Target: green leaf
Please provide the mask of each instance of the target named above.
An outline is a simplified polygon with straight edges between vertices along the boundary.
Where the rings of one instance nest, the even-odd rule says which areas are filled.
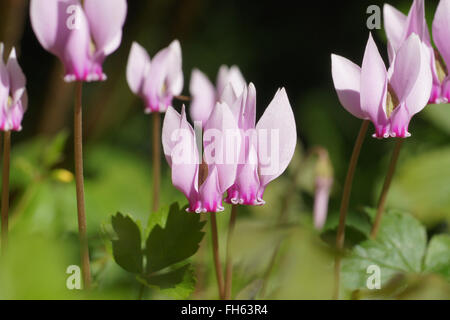
[[[393,275],[401,273],[420,273],[422,270],[422,263],[426,247],[426,232],[424,227],[414,218],[411,215],[394,212],[385,214],[376,240],[368,240],[355,247],[352,251],[349,257],[345,258],[342,263],[342,280],[346,288],[353,290],[366,287],[366,282],[368,277],[367,268],[372,265],[377,265],[381,270],[381,285],[386,284]]]
[[[195,278],[195,273],[191,265],[187,263],[187,265],[181,267],[163,274],[153,276],[142,279],[146,285],[151,286],[155,286],[159,288],[163,294],[167,295],[176,299],[184,299],[188,298],[195,288],[196,279]]]
[[[424,268],[426,272],[428,272],[440,274],[450,281],[450,235],[438,235],[432,238],[429,245],[426,256],[425,260],[425,264]]]
[[[450,135],[450,104],[438,104],[436,105],[429,105],[421,112],[421,116],[422,116],[437,127],[446,133]]]
[[[166,223],[164,228],[157,224],[153,228],[146,241],[146,246],[144,252],[147,261],[146,270],[146,274],[150,274],[159,271],[172,265],[180,262],[192,256],[198,250],[200,242],[205,234],[201,231],[206,223],[200,221],[200,215],[192,213],[187,213],[184,208],[180,209],[178,203],[174,203],[170,208]]]
[[[138,224],[129,216],[125,216],[118,212],[116,215],[112,217],[112,226],[118,237],[118,239],[112,241],[113,254],[116,262],[124,269],[129,272],[137,274],[141,274],[143,270],[143,257],[141,245],[141,233]]]
[[[412,214],[425,224],[430,226],[439,223],[443,220],[450,221],[450,183],[450,151],[450,147],[442,147],[410,158],[400,165],[390,190],[387,207],[399,208]]]

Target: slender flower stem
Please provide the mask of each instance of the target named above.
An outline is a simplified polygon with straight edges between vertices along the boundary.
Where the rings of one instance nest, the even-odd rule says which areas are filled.
[[[212,242],[213,246],[212,248],[213,250],[213,254],[216,276],[218,284],[219,297],[222,301],[224,298],[224,291],[223,274],[222,267],[220,261],[219,248],[218,235],[216,217],[216,213],[210,213]]]
[[[336,255],[335,262],[335,279],[334,298],[339,300],[340,276],[341,252],[344,247],[345,237],[345,230],[346,220],[349,203],[353,181],[354,175],[362,146],[368,129],[369,121],[365,119],[362,124],[357,138],[354,147],[350,162],[348,169],[346,178],[341,202],[340,213],[339,225],[338,230],[336,241],[336,246],[338,251]]]
[[[152,209],[154,213],[159,209],[160,195],[161,166],[161,118],[160,113],[156,112],[152,113],[153,129],[153,149],[152,153],[153,161],[153,202]]]
[[[81,260],[84,284],[85,289],[89,289],[91,284],[90,264],[88,242],[87,236],[86,215],[85,211],[84,188],[83,165],[82,136],[82,82],[78,82],[76,85],[76,90],[74,114],[74,143],[75,165],[76,190],[77,200],[78,220],[79,236],[81,251]]]
[[[404,139],[399,138],[396,143],[392,156],[389,167],[388,172],[385,179],[383,188],[379,199],[376,217],[371,232],[371,238],[374,239],[376,238],[381,222],[387,198],[388,193],[395,171],[399,156],[401,148],[403,144]]]
[[[8,215],[9,207],[9,185],[10,163],[10,152],[11,132],[6,130],[3,135],[4,140],[3,143],[3,161],[2,184],[2,193],[1,216],[1,232],[1,253],[3,257],[7,249],[8,241],[8,227],[9,213]]]
[[[227,239],[226,262],[225,273],[225,293],[224,300],[231,300],[232,282],[232,267],[233,267],[231,246],[236,220],[237,215],[238,207],[237,205],[232,205],[228,232]]]

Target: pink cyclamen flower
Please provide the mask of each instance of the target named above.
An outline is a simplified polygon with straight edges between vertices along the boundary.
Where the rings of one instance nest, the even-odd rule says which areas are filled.
[[[183,88],[184,82],[182,67],[182,60],[181,47],[178,40],[174,40],[169,46],[156,54],[152,60],[144,48],[137,43],[133,43],[128,60],[127,71],[127,81],[132,92],[139,96],[145,101],[145,113],[158,112],[166,112],[167,108],[172,105],[173,97],[181,94]]]
[[[234,102],[242,93],[246,84],[246,82],[241,72],[237,66],[228,67],[226,66],[221,66],[219,70],[215,87],[204,73],[203,73],[197,69],[192,70],[190,85],[190,92],[192,99],[190,110],[190,115],[194,122],[201,122],[203,127],[210,115],[214,107],[217,102],[226,102],[230,107]]]
[[[412,117],[426,106],[431,93],[432,83],[432,76],[429,64],[429,54],[416,34],[412,34],[402,45],[395,56],[390,67],[387,71],[376,45],[370,34],[361,68],[347,59],[336,55],[332,55],[332,72],[334,84],[340,101],[346,110],[358,118],[370,120],[375,125],[375,132],[374,137],[380,138],[397,137],[409,137],[408,127]]]
[[[30,14],[32,26],[38,40],[45,49],[58,57],[65,66],[65,81],[69,82],[76,81],[101,81],[106,80],[106,76],[103,72],[102,65],[106,57],[115,51],[120,45],[122,37],[122,29],[126,18],[127,8],[127,0],[84,0],[83,4],[78,0],[31,0],[30,7]]]
[[[322,229],[326,221],[327,216],[328,212],[328,205],[330,193],[333,183],[333,177],[322,177],[320,176],[316,178],[315,185],[314,213],[314,224],[315,228],[319,230]]]
[[[236,177],[237,163],[237,157],[229,158],[228,154],[240,146],[238,141],[231,145],[228,141],[226,136],[238,130],[237,124],[231,111],[226,103],[217,103],[210,116],[205,126],[204,144],[205,150],[205,155],[200,157],[194,130],[187,120],[184,105],[180,115],[174,108],[169,107],[166,113],[163,125],[162,137],[164,153],[172,171],[172,181],[175,187],[185,194],[189,202],[188,211],[197,213],[204,212],[219,212],[224,210],[222,202],[224,192],[232,185]],[[200,165],[205,170],[207,176],[201,184],[199,183]],[[206,155],[211,146],[215,150]],[[204,158],[203,164],[198,160]]]
[[[256,89],[252,83],[243,92],[239,99],[233,104],[232,111],[239,126],[241,137],[241,147],[239,155],[239,163],[235,183],[228,189],[226,201],[231,204],[254,205],[264,205],[263,196],[266,186],[285,171],[293,156],[297,140],[297,133],[294,115],[284,87],[278,91],[260,119],[256,125]]]
[[[3,43],[0,43],[0,130],[5,131],[20,131],[22,128],[21,124],[28,102],[26,88],[26,79],[18,63],[15,48],[12,49],[6,64],[3,61],[4,47]]]
[[[450,80],[447,67],[450,62],[450,45],[448,40],[450,35],[450,0],[441,0],[435,15],[433,26],[433,33],[434,41],[439,51],[433,48],[427,23],[425,17],[425,7],[424,0],[414,0],[413,4],[407,16],[387,3],[384,7],[384,15],[385,27],[388,41],[389,54],[391,61],[402,45],[408,38],[413,33],[417,34],[429,52],[429,61],[433,77],[433,83],[432,92],[429,101],[431,103],[447,103],[450,99]]]

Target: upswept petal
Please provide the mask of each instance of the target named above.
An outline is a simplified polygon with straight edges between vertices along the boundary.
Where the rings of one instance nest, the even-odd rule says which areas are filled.
[[[198,154],[194,131],[186,119],[185,107],[183,106],[181,115],[175,115],[176,111],[170,107],[169,117],[165,117],[163,128],[163,146],[166,157],[170,157],[170,162],[172,169],[172,181],[174,186],[179,190],[184,193],[189,200],[193,202],[197,201],[198,193]],[[178,125],[175,121],[179,119]],[[191,202],[191,206],[196,205]]]
[[[450,64],[450,43],[449,39],[450,33],[450,0],[441,0],[438,6],[434,19],[432,28],[434,41],[438,49],[448,68],[449,68]]]
[[[84,0],[84,8],[89,24],[91,33],[96,47],[96,51],[104,56],[108,55],[115,51],[119,46],[121,41],[122,29],[125,22],[127,11],[127,4],[126,0]]]
[[[197,69],[194,69],[191,74],[190,89],[191,98],[192,100],[190,108],[190,116],[194,122],[201,122],[203,127],[208,119],[215,105],[216,101],[216,96],[215,89],[213,85],[204,73]]]
[[[13,105],[14,104],[18,103],[21,99],[26,89],[26,79],[24,74],[18,62],[16,52],[14,47],[11,51],[6,67],[9,75],[10,90],[13,101]]]
[[[408,113],[411,117],[422,110],[429,102],[433,87],[433,76],[432,71],[429,64],[430,58],[430,52],[428,48],[425,44],[421,44],[421,58],[419,74],[415,83],[409,94],[406,98],[406,106]]]
[[[235,181],[239,157],[240,143],[240,135],[236,119],[226,103],[217,103],[212,112],[210,117],[205,125],[204,132],[205,161],[209,166],[209,172],[214,168],[217,169],[219,188],[220,192],[224,193]]]
[[[383,61],[371,34],[370,33],[364,56],[361,72],[361,109],[372,121],[376,127],[382,127],[386,124],[387,118],[385,109],[387,89],[387,72]],[[377,129],[377,135],[379,135],[383,130]]]
[[[75,8],[79,8],[79,0],[31,0],[30,5],[30,16],[32,27],[36,36],[43,47],[55,55],[62,59],[64,52],[64,48],[66,44],[70,31],[67,24],[77,22],[68,20],[71,14],[76,14],[72,9]]]
[[[182,68],[182,59],[181,46],[179,40],[174,40],[169,46],[169,53],[170,51],[168,62],[167,85],[169,89],[173,95],[177,95],[181,94],[183,88],[184,82],[184,78]]]
[[[332,54],[332,74],[334,85],[338,95],[340,102],[345,109],[357,118],[363,119],[367,118],[361,108],[360,96],[361,80],[361,68],[346,58]]]
[[[276,94],[272,101],[267,108],[256,126],[256,130],[258,135],[258,153],[259,171],[261,187],[265,187],[269,182],[277,178],[284,172],[292,158],[294,153],[297,141],[297,133],[294,115],[288,97],[284,88],[281,88]]]
[[[389,82],[390,84],[396,94],[399,101],[404,101],[410,93],[418,79],[419,73],[421,69],[421,55],[422,45],[420,39],[416,34],[412,34],[407,41],[403,43],[398,52],[391,67],[394,69],[389,71],[391,75]],[[428,69],[430,69],[428,62],[427,64]]]
[[[407,39],[410,35],[414,33],[418,35],[421,40],[427,45],[431,45],[430,35],[427,24],[425,18],[425,7],[424,0],[414,0],[413,4],[408,15],[406,23],[406,29],[404,30],[403,41]]]
[[[66,71],[65,81],[69,82],[74,81],[93,81],[99,80],[104,75],[95,75],[91,73],[92,69],[92,61],[90,51],[90,45],[91,41],[88,22],[84,12],[82,9],[80,4],[77,4],[76,17],[76,26],[69,30],[63,50],[63,55],[61,59],[65,65]]]
[[[243,90],[246,85],[246,82],[240,70],[237,66],[233,66],[229,68],[229,67],[224,65],[220,67],[219,72],[217,78],[217,92],[219,97],[222,95],[223,91],[228,84],[231,84],[233,89],[238,97],[241,95]]]
[[[6,67],[3,60],[3,55],[4,47],[3,43],[0,43],[0,108],[1,108],[7,104],[9,95],[10,81],[7,68]]]
[[[151,61],[149,56],[145,49],[140,45],[136,42],[133,42],[128,59],[126,75],[128,84],[132,92],[138,95],[143,96],[143,89],[146,77],[149,76],[151,65]]]
[[[392,46],[394,51],[398,51],[404,39],[403,38],[406,26],[407,16],[405,15],[394,7],[386,3],[383,8],[384,18],[384,22],[386,34],[389,42]]]

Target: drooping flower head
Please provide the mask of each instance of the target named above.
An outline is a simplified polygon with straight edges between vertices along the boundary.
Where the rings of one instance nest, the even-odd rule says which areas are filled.
[[[26,79],[19,64],[18,63],[15,48],[12,49],[6,64],[3,61],[4,47],[3,43],[0,43],[0,131],[20,131],[22,128],[21,123],[25,112],[27,108],[28,101],[26,89]]]
[[[158,112],[166,112],[167,108],[172,105],[173,97],[181,94],[183,88],[184,82],[182,67],[182,60],[181,47],[178,40],[174,40],[169,46],[156,54],[152,60],[144,48],[137,43],[133,43],[130,53],[127,66],[127,81],[132,92],[142,98],[145,103],[145,113]]]
[[[212,112],[206,124],[203,139],[203,143],[205,150],[204,155],[199,151],[194,130],[187,120],[184,105],[180,115],[174,108],[169,107],[166,113],[163,126],[162,140],[165,156],[172,170],[172,181],[175,187],[185,194],[189,202],[188,211],[197,213],[204,212],[219,212],[224,210],[222,202],[224,192],[232,185],[236,177],[237,163],[237,155],[235,151],[239,148],[239,139],[230,140],[226,137],[233,136],[238,130],[237,124],[227,104],[223,103],[217,103]],[[199,174],[204,176],[200,181]]]
[[[226,102],[230,107],[234,102],[242,93],[247,84],[239,68],[236,66],[229,67],[225,66],[221,66],[219,70],[215,87],[204,73],[195,68],[192,72],[190,86],[190,92],[192,99],[190,110],[190,115],[194,122],[201,122],[203,127],[217,102]]]
[[[84,0],[83,4],[78,0],[31,0],[30,7],[30,14],[32,26],[38,40],[45,49],[58,57],[65,66],[65,81],[69,82],[76,81],[101,81],[106,80],[106,76],[103,72],[102,66],[106,57],[112,53],[119,47],[122,37],[122,29],[126,18],[127,8],[127,0]]]
[[[387,3],[384,7],[384,17],[386,33],[388,38],[388,49],[390,60],[392,61],[404,42],[414,33],[418,35],[429,54],[429,63],[432,71],[433,81],[432,93],[429,100],[430,103],[445,103],[450,101],[450,84],[448,68],[450,61],[450,45],[448,40],[450,35],[450,0],[441,0],[436,13],[433,24],[433,33],[434,41],[439,51],[433,48],[427,23],[425,17],[425,7],[424,0],[414,0],[413,4],[407,16]]]
[[[380,138],[397,137],[409,137],[408,127],[412,117],[426,106],[431,93],[432,83],[432,76],[429,64],[430,55],[416,34],[412,34],[401,46],[396,54],[388,71],[387,71],[373,38],[370,34],[361,68],[347,59],[336,55],[332,55],[332,72],[334,84],[340,101],[346,110],[358,118],[370,120],[375,125],[375,132],[374,137]]]
[[[241,138],[241,146],[239,154],[239,163],[235,183],[228,189],[226,202],[234,204],[251,205],[264,205],[263,196],[265,189],[269,183],[281,175],[287,168],[294,154],[297,140],[297,135],[295,119],[288,97],[284,88],[278,91],[260,119],[256,125],[256,89],[252,83],[243,92],[239,99],[233,104],[232,111],[239,127]]]

